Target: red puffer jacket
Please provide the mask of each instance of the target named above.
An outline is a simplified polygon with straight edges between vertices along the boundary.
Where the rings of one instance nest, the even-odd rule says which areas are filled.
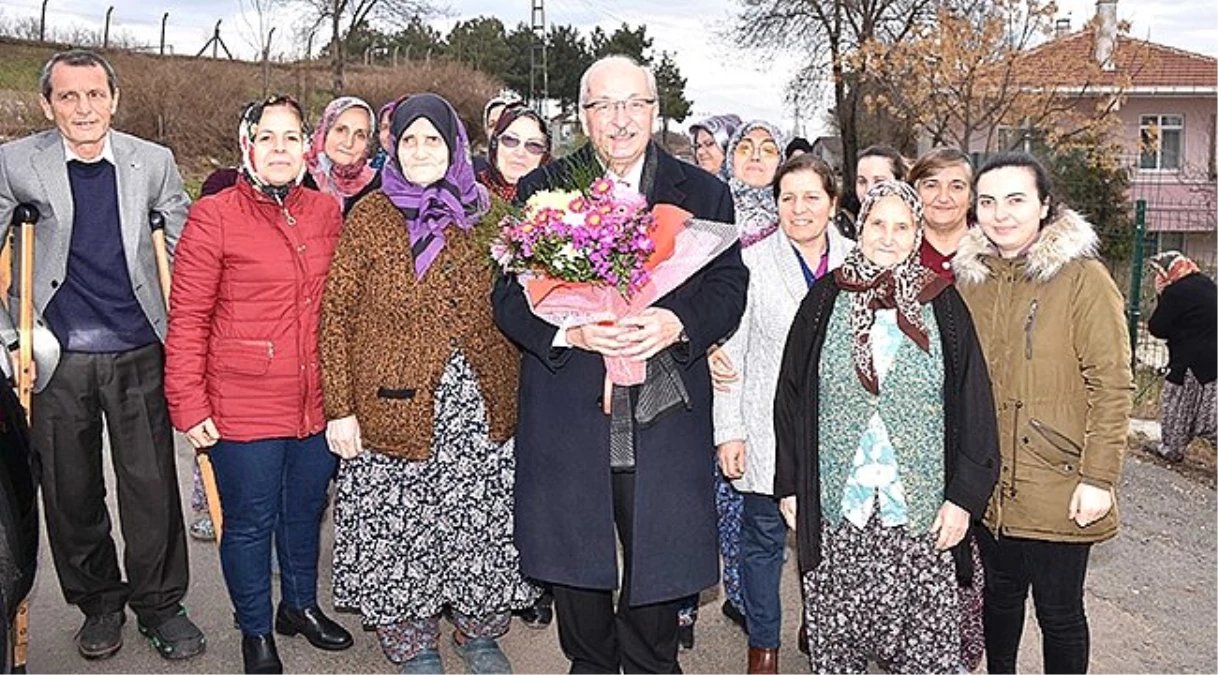
[[[236,441],[305,437],[325,429],[318,350],[320,299],[343,221],[337,203],[328,195],[302,188],[292,189],[283,207],[242,179],[236,186],[195,202],[175,252],[166,353],[165,389],[173,426],[184,431],[211,417],[223,439]]]

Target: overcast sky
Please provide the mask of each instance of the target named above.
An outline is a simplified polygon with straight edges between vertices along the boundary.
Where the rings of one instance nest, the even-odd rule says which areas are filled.
[[[622,23],[647,25],[655,51],[670,50],[687,81],[686,95],[694,102],[692,121],[709,114],[735,112],[745,119],[766,118],[789,130],[793,124],[792,113],[783,103],[783,84],[793,71],[794,58],[762,63],[753,55],[733,51],[715,37],[717,31],[730,19],[735,0],[546,0],[547,21],[551,24],[574,24],[586,33],[597,25],[610,32]],[[211,35],[217,20],[222,20],[221,33],[227,46],[238,56],[252,56],[252,32],[241,16],[239,0],[101,0],[48,0],[48,25],[55,28],[87,27],[98,29],[103,25],[106,8],[113,4],[112,34],[123,32],[148,45],[158,45],[161,15],[168,11],[167,41],[176,53],[197,53]],[[1212,56],[1218,56],[1218,9],[1213,0],[1119,0],[1118,18],[1132,22],[1132,36]],[[452,18],[436,22],[443,34],[456,20],[495,14],[509,27],[529,19],[530,0],[449,0]],[[1094,0],[1058,0],[1059,17],[1069,16],[1075,30],[1095,13]],[[5,0],[0,15],[5,19],[38,15],[41,0]],[[820,105],[804,113],[805,134],[814,138],[819,132]],[[286,24],[277,30],[275,51],[293,51],[290,44],[291,26]]]

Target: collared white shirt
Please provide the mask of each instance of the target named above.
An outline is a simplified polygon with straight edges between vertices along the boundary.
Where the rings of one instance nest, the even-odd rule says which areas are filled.
[[[92,159],[84,159],[74,152],[67,140],[61,136],[61,140],[63,144],[65,157],[65,163],[73,160],[85,163],[95,163],[104,160],[109,161],[112,165],[117,166],[111,141],[111,134],[108,130],[103,140],[102,152]]]
[[[645,157],[640,157],[636,162],[625,174],[620,176],[608,168],[605,175],[612,180],[619,186],[623,184],[637,192],[641,192],[641,181],[644,161]]]

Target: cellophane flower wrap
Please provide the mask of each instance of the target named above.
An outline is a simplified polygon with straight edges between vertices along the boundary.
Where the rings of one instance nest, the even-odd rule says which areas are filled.
[[[531,196],[520,213],[506,216],[500,224],[500,234],[491,245],[491,256],[504,272],[516,274],[534,315],[561,329],[599,322],[611,322],[641,312],[691,277],[737,240],[736,225],[692,218],[689,212],[667,203],[648,208],[645,197],[635,192],[615,190],[613,182],[600,178],[585,191],[542,191]],[[646,362],[623,357],[605,357],[607,371],[614,384],[626,386],[643,383],[646,373]]]

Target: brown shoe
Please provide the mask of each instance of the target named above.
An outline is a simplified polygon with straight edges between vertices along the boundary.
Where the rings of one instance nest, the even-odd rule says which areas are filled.
[[[754,674],[776,674],[778,671],[778,648],[756,648],[750,647],[748,651],[748,664],[747,673],[751,675]]]

